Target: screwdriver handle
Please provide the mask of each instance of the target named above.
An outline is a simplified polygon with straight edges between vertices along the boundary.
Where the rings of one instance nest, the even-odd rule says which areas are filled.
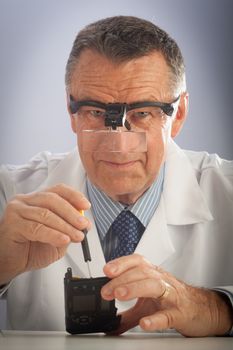
[[[87,230],[85,229],[81,232],[83,232],[85,236],[84,237],[84,238],[81,243],[82,247],[83,254],[85,262],[90,261],[91,261],[90,250],[89,251],[89,246],[87,238]]]

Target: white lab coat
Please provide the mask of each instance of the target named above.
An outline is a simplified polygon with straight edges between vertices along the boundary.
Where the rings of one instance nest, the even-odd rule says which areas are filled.
[[[164,183],[164,188],[160,203],[155,214],[145,231],[136,249],[136,253],[143,255],[155,265],[159,265],[180,279],[197,286],[211,287],[222,286],[233,293],[233,226],[233,164],[214,155],[210,156],[205,152],[182,151],[172,140],[168,150]],[[13,280],[7,292],[8,310],[8,327],[15,329],[48,330],[64,330],[64,297],[63,280],[67,267],[72,267],[74,274],[80,276],[88,276],[87,267],[83,259],[81,245],[71,243],[66,256],[60,260],[43,269],[24,273]],[[16,193],[25,193],[46,188],[58,183],[65,183],[82,192],[86,192],[85,185],[86,175],[76,150],[68,154],[60,156],[54,156],[44,153],[29,164],[22,167],[10,169],[4,168],[0,175],[0,185],[3,189],[0,193],[0,207],[4,208],[4,203]],[[91,211],[87,211],[85,215],[94,223],[88,235],[92,260],[90,264],[93,277],[103,276],[103,268],[105,261]],[[124,303],[117,302],[118,311],[126,310],[134,301]]]

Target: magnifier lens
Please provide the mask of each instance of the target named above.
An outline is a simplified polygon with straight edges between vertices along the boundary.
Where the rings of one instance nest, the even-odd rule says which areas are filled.
[[[140,152],[147,152],[147,146],[146,133],[142,131],[137,131],[101,130],[83,130],[81,134],[81,146],[83,152],[127,152],[131,153]]]

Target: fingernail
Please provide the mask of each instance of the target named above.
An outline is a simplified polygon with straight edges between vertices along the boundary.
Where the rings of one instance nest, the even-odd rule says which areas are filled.
[[[81,199],[84,204],[89,207],[91,207],[91,203],[84,197],[81,198]]]
[[[127,289],[125,287],[121,287],[116,290],[117,294],[123,297],[127,295]]]
[[[102,291],[104,295],[109,296],[112,294],[112,289],[108,287],[103,288],[103,291]]]
[[[150,319],[144,319],[143,322],[145,327],[150,327],[151,326],[151,322]]]
[[[82,232],[78,231],[79,232],[75,232],[74,236],[77,241],[79,241],[83,239],[84,238],[84,234]]]
[[[117,271],[117,267],[116,264],[112,263],[108,263],[107,266],[107,267],[109,271],[109,272],[114,273]]]
[[[82,216],[78,216],[77,219],[79,223],[83,223],[87,224],[88,222],[86,218]]]
[[[66,235],[62,235],[60,239],[61,239],[62,242],[69,243],[70,241],[70,237]]]

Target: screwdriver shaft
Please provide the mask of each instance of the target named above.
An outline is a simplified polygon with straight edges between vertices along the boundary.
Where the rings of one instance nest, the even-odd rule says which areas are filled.
[[[92,278],[90,267],[89,262],[90,261],[86,261],[87,264],[89,277]]]

